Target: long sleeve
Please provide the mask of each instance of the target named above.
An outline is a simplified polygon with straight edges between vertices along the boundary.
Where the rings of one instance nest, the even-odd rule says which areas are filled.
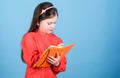
[[[36,47],[34,38],[33,37],[30,33],[29,34],[25,34],[22,41],[22,46],[23,54],[23,58],[28,66],[33,67],[34,63],[38,60],[39,57],[39,53]]]
[[[57,73],[62,72],[66,70],[66,60],[67,62],[66,57],[62,58],[64,59],[61,59],[59,66],[52,66],[53,71],[57,74]]]

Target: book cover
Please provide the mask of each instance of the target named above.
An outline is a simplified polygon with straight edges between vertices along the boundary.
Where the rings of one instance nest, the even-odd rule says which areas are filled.
[[[47,67],[52,65],[46,61],[49,56],[51,56],[55,57],[58,51],[59,54],[61,54],[61,58],[60,56],[61,59],[71,50],[74,45],[75,44],[71,44],[66,46],[61,47],[55,46],[51,46],[43,52],[43,53],[40,58],[34,65],[34,67]]]

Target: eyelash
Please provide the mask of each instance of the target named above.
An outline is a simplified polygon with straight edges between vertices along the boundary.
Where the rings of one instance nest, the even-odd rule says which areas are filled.
[[[50,25],[52,24],[52,23],[52,22],[46,24]],[[54,24],[56,24],[56,22],[53,23]]]

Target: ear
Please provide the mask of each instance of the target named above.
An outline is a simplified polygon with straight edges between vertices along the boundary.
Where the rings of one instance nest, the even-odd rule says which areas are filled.
[[[37,22],[37,26],[41,25],[39,24],[41,23]]]

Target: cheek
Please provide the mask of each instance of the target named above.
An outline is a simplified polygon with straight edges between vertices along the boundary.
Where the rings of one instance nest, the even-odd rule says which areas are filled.
[[[39,29],[44,29],[46,25],[44,24],[46,23],[41,22],[39,27],[41,28]]]
[[[50,27],[48,25],[44,24],[43,23],[40,27],[41,30],[45,31]]]

